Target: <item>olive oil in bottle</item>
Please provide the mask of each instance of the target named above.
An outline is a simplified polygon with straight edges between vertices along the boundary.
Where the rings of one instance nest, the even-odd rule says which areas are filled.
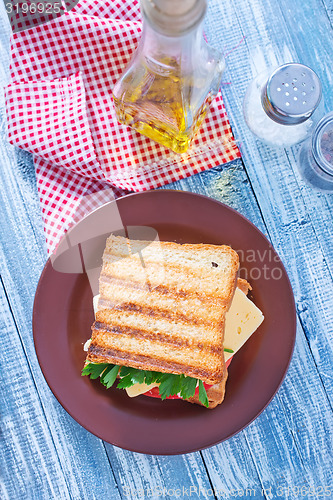
[[[148,137],[178,153],[183,153],[187,150],[219,88],[221,77],[224,67],[224,59],[207,45],[203,38],[201,23],[206,9],[206,0],[141,0],[141,8],[143,19],[143,28],[142,37],[134,57],[114,88],[113,95],[117,117],[120,123],[127,125]]]

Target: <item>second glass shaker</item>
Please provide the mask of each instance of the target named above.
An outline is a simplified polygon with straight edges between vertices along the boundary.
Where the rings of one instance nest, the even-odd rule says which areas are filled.
[[[331,112],[324,116],[319,122],[315,128],[311,137],[304,142],[300,149],[298,159],[298,167],[303,177],[308,184],[320,191],[333,193],[333,113]]]

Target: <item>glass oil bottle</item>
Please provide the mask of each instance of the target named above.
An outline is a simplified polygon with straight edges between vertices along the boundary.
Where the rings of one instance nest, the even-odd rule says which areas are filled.
[[[185,153],[200,126],[212,101],[218,92],[222,75],[225,65],[222,55],[207,45],[203,37],[202,24],[206,10],[206,0],[141,0],[141,10],[143,18],[143,28],[141,40],[133,58],[112,91],[117,117],[120,123],[127,125],[148,137],[178,153]]]

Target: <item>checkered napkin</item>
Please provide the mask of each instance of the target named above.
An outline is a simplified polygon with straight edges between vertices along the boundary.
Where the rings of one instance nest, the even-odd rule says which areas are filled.
[[[181,156],[117,122],[112,100],[112,90],[137,46],[141,30],[140,14],[137,1],[81,0],[74,9],[47,23],[12,35],[11,81],[6,90],[6,100],[9,142],[33,154],[46,237],[49,251],[53,250],[68,227],[97,206],[128,192],[152,189],[232,160],[240,156],[231,133],[221,94],[215,100],[189,151]]]

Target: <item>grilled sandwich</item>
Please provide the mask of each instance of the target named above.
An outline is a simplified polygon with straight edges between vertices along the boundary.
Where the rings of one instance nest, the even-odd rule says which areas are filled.
[[[108,367],[107,381],[112,382],[116,376],[127,375],[134,369],[138,380],[149,388],[159,386],[160,380],[168,381],[173,376],[175,385],[183,396],[190,393],[181,389],[181,384],[185,382],[191,387],[190,396],[183,399],[213,408],[223,400],[227,375],[224,353],[224,332],[226,315],[232,301],[237,283],[239,261],[237,253],[228,246],[201,244],[180,244],[169,242],[130,240],[120,236],[111,235],[107,240],[99,283],[99,299],[85,366],[85,374],[89,374],[88,366]],[[161,375],[155,376],[139,377],[141,373]],[[247,284],[239,282],[239,286],[246,290]],[[154,382],[147,385],[146,381]]]

